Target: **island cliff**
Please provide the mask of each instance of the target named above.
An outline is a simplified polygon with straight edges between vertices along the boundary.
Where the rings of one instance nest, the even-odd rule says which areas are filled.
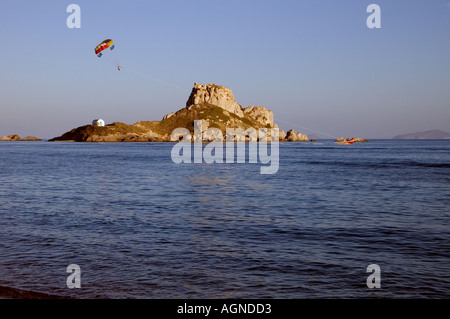
[[[269,129],[278,127],[274,122],[273,112],[261,106],[249,106],[244,108],[236,102],[231,89],[213,84],[201,84],[195,83],[185,107],[176,112],[165,115],[161,121],[141,121],[131,125],[119,122],[112,123],[102,127],[90,125],[81,126],[52,139],[50,141],[102,142],[172,142],[171,137],[172,131],[177,128],[186,128],[192,133],[194,129],[194,121],[202,120],[202,132],[211,127],[220,129],[226,135],[226,128],[264,128]],[[279,136],[280,141],[310,141],[306,135],[291,130],[286,133],[280,129]]]

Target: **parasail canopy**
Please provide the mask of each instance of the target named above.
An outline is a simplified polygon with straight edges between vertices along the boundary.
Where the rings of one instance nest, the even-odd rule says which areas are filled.
[[[102,51],[106,49],[110,48],[110,50],[113,50],[114,48],[114,44],[113,40],[109,39],[107,39],[105,40],[96,46],[95,50],[95,54],[99,57],[103,56],[102,55]]]

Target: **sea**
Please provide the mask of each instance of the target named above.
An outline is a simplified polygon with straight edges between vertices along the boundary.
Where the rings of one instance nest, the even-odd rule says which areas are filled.
[[[0,298],[40,298],[44,296],[85,299],[246,299],[409,298],[450,299],[450,140],[378,140],[350,145],[337,145],[331,139],[313,142],[279,143],[279,168],[275,174],[261,174],[262,163],[174,163],[171,156],[174,143],[99,143],[41,142],[0,142]]]

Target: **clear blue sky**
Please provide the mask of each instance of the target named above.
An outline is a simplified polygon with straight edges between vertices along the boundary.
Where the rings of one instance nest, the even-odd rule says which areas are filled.
[[[328,137],[315,132],[322,132],[334,136],[358,136],[368,138],[390,138],[397,134],[434,129],[450,130],[450,0],[341,0],[294,0],[260,0],[123,1],[45,0],[39,1],[1,0],[0,5],[0,136],[16,133],[22,136],[33,135],[43,138],[51,138],[100,117],[108,123],[118,121],[131,124],[141,120],[159,120],[166,114],[184,107],[194,82],[224,85],[232,89],[236,99],[242,106],[261,105],[274,111],[276,123],[283,129],[291,129],[320,137]],[[106,38],[112,38],[116,44],[115,55],[123,67],[120,73],[114,66],[114,55],[108,54],[99,59],[94,53],[94,47]],[[381,29],[370,29],[366,26],[367,6],[376,2],[381,8]],[[73,2],[81,7],[81,29],[67,29],[67,6]]]

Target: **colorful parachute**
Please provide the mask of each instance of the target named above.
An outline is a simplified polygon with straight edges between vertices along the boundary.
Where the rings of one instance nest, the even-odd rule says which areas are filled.
[[[96,46],[95,50],[95,54],[99,57],[103,56],[102,55],[102,51],[108,48],[110,48],[110,50],[113,50],[114,48],[114,44],[113,40],[109,39],[106,39],[98,45]]]

